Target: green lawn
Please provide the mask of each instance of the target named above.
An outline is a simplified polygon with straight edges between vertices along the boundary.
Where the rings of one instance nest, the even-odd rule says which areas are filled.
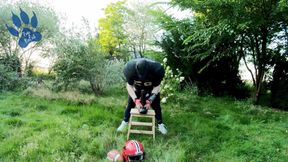
[[[254,161],[265,161],[286,162],[288,158],[288,113],[272,110],[268,108],[254,106],[247,101],[240,102],[229,98],[199,97],[187,92],[178,94],[176,99],[162,106],[165,123],[168,129],[168,135],[164,136],[157,132],[155,141],[148,135],[132,135],[131,138],[141,141],[145,148],[147,161],[187,162],[194,161],[217,161],[221,162]],[[93,102],[71,102],[66,100],[50,99],[46,97],[28,96],[21,93],[0,93],[0,161],[68,161],[106,161],[106,155],[109,150],[114,149],[121,150],[126,139],[126,133],[116,133],[116,129],[122,120],[127,97],[125,90],[120,92],[107,94],[101,97],[93,98]]]

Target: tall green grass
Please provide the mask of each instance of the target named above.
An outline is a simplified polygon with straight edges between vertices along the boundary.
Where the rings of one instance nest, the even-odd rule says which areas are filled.
[[[276,111],[266,107],[253,106],[249,101],[236,101],[230,98],[199,97],[189,92],[176,93],[176,99],[162,105],[164,122],[168,129],[168,134],[164,136],[157,132],[155,142],[150,136],[133,134],[131,138],[142,142],[146,152],[146,161],[164,162],[217,161],[272,161],[283,162],[288,160],[288,116],[287,112]],[[114,149],[121,150],[126,140],[126,133],[116,133],[116,129],[122,120],[127,97],[125,89],[115,89],[100,97],[93,97],[93,100],[79,104],[78,100],[58,94],[58,98],[51,98],[52,94],[48,95],[33,93],[5,93],[0,95],[0,161],[78,161],[106,161],[106,155],[109,150]]]

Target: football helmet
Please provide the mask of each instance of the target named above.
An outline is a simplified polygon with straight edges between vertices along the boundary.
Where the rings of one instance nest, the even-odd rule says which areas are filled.
[[[144,161],[145,155],[144,148],[142,144],[138,141],[134,140],[130,140],[126,142],[125,145],[122,150],[122,155],[124,162],[140,162]]]

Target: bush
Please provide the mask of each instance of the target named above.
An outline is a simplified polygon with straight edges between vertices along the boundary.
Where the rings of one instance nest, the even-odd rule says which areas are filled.
[[[167,100],[172,98],[174,96],[175,92],[179,90],[180,86],[180,84],[184,79],[184,77],[182,77],[182,73],[179,69],[175,70],[178,72],[174,73],[173,70],[167,64],[167,60],[165,57],[163,60],[163,64],[165,71],[165,76],[162,82],[161,83],[161,92],[162,98],[161,102],[164,103],[166,103]]]
[[[271,104],[273,107],[282,109],[288,111],[288,67],[288,61],[284,61],[284,58],[283,61],[276,63],[276,64],[273,75],[273,79],[271,85]]]
[[[79,87],[79,83],[86,81],[84,89],[80,87],[80,89],[85,90],[87,85],[86,83],[89,82],[90,88],[92,92],[96,95],[100,95],[109,87],[117,85],[122,84],[122,70],[124,66],[124,62],[121,60],[112,60],[106,59],[100,51],[98,46],[93,39],[84,42],[76,38],[72,37],[65,41],[61,42],[61,46],[55,50],[58,55],[58,59],[56,63],[53,68],[56,73],[56,81],[54,89],[59,91],[64,90],[75,90],[75,87]]]
[[[106,63],[102,80],[104,89],[105,90],[109,89],[113,87],[120,87],[124,85],[125,85],[125,79],[123,73],[124,64],[125,64],[123,60],[118,60],[114,59],[116,60],[110,60]]]
[[[21,85],[21,79],[18,74],[18,73],[13,71],[7,67],[1,64],[0,65],[0,91],[7,90],[14,90],[20,87],[23,83]]]

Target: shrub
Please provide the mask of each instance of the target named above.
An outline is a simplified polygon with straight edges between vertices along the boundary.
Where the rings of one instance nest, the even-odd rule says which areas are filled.
[[[19,84],[21,83],[21,79],[18,74],[18,73],[13,71],[7,67],[1,64],[0,65],[0,91],[3,90],[14,90],[19,87],[22,87]]]
[[[104,72],[102,81],[104,82],[104,90],[106,90],[112,87],[120,87],[123,85],[125,85],[125,81],[123,73],[124,64],[125,64],[123,60],[119,60],[115,59],[116,60],[110,60],[106,63]]]
[[[165,76],[162,82],[161,83],[161,92],[162,98],[161,102],[165,104],[168,99],[173,97],[176,91],[178,91],[180,87],[180,83],[184,80],[184,76],[183,78],[182,73],[179,69],[176,69],[176,73],[174,73],[170,66],[165,63],[167,63],[167,59],[165,57],[163,60],[163,64],[165,71]]]
[[[286,60],[284,58],[283,61],[281,61],[277,62],[274,70],[272,83],[271,84],[271,102],[272,106],[278,108],[288,111],[288,67],[287,69],[288,61],[284,61]]]
[[[95,95],[100,95],[109,87],[117,85],[122,84],[122,70],[124,66],[124,62],[121,60],[109,60],[105,58],[101,52],[99,52],[98,46],[95,41],[91,40],[84,42],[76,38],[71,37],[69,41],[63,41],[61,46],[56,50],[59,56],[57,61],[53,68],[56,73],[56,81],[54,89],[59,91],[72,89],[73,90],[78,86],[81,81],[89,82],[90,88]]]

